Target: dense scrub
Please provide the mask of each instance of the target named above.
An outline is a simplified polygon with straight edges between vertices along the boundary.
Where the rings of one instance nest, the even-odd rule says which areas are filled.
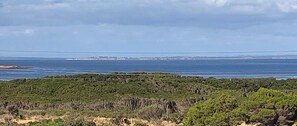
[[[0,114],[8,114],[13,115],[13,118],[24,118],[29,115],[54,115],[59,116],[67,114],[70,115],[101,117],[126,118],[139,118],[149,120],[167,120],[179,123],[183,122],[187,125],[213,125],[217,124],[226,125],[234,125],[243,121],[250,122],[254,122],[280,124],[291,124],[291,120],[296,119],[296,109],[297,79],[277,80],[273,78],[253,79],[218,79],[212,78],[190,77],[169,74],[155,73],[114,73],[105,75],[91,74],[65,76],[47,77],[39,79],[22,79],[10,81],[0,81]],[[38,110],[38,112],[30,112],[34,110]],[[274,120],[272,121],[264,122],[268,120]],[[52,124],[57,122],[48,122]]]
[[[194,106],[190,108],[184,119],[184,125],[195,126],[209,125],[214,126],[223,126],[238,125],[244,121],[252,123],[260,123],[266,126],[281,125],[292,125],[297,117],[297,95],[287,95],[282,92],[274,90],[262,88],[257,91],[253,93],[249,96],[245,98],[239,98],[234,95],[230,95],[233,93],[222,92],[203,102],[197,102]]]

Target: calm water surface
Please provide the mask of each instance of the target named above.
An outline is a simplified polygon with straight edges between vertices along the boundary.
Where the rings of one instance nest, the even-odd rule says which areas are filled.
[[[56,60],[0,60],[0,65],[12,65],[34,67],[30,69],[10,70],[0,70],[0,80],[8,80],[22,78],[35,78],[47,76],[58,75],[89,73],[100,73],[123,72],[160,72],[173,73],[183,75],[224,78],[244,78],[265,77],[288,78],[297,78],[297,60],[209,60],[187,61],[78,61]]]

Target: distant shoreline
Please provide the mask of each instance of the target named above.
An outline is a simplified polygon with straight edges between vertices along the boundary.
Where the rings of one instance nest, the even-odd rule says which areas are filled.
[[[188,61],[198,60],[297,60],[297,55],[266,55],[260,56],[250,55],[252,56],[247,55],[245,56],[151,56],[133,57],[125,56],[121,57],[115,56],[108,56],[88,57],[71,57],[65,58],[67,57],[61,58],[54,58],[34,57],[0,57],[0,60],[83,60],[87,60],[93,61],[91,60],[108,61],[168,61],[179,60],[184,61],[184,60]]]
[[[181,56],[163,57],[110,57],[106,56],[96,57],[87,57],[69,58],[65,58],[65,60],[75,60],[90,61],[94,60],[105,61],[165,61],[180,60],[184,61],[185,59],[186,61],[193,60],[266,60],[264,59],[271,60],[283,59],[286,60],[293,59],[297,59],[297,56],[293,55],[295,56],[239,56],[221,57],[211,57],[193,56]]]

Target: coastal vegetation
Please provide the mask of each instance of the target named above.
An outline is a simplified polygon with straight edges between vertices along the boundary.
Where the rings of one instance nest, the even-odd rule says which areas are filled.
[[[232,79],[221,79],[183,76],[171,74],[159,73],[114,73],[110,74],[90,74],[48,77],[37,79],[21,79],[9,81],[0,81],[0,125],[19,125],[23,124],[35,126],[58,126],[62,125],[66,126],[71,125],[71,126],[120,125],[142,126],[149,125],[173,125],[196,126],[228,126],[239,125],[244,122],[247,123],[265,125],[293,125],[297,118],[297,79],[278,80],[274,78]],[[25,123],[20,123],[21,120],[30,120]]]

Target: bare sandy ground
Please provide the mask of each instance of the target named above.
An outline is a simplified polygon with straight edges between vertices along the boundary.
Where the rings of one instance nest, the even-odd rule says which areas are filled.
[[[261,124],[247,124],[244,122],[240,125],[238,126],[259,126]],[[297,119],[294,124],[291,126],[297,126]]]
[[[13,119],[10,121],[15,122],[18,124],[27,124],[31,122],[40,122],[44,120],[52,120],[59,119],[63,119],[62,115],[61,117],[57,116],[56,117],[52,116],[48,116],[48,115],[46,116],[34,116],[28,117],[25,119]],[[5,123],[5,118],[12,118],[12,116],[8,115],[1,115],[0,118],[0,123]]]
[[[240,125],[238,126],[257,126],[261,124],[247,124],[244,122]]]
[[[12,122],[16,122],[18,124],[27,124],[31,122],[41,122],[45,120],[49,120],[62,119],[62,120],[66,117],[64,116],[51,116],[48,115],[44,116],[37,116],[27,117],[27,118],[22,120],[20,119],[13,119]],[[131,122],[130,126],[134,126],[133,125],[138,122],[143,123],[149,126],[176,126],[177,124],[167,121],[163,121],[157,122],[140,119],[134,118],[130,118],[132,119],[127,119]],[[96,123],[96,125],[112,124],[111,123],[112,118],[96,117],[89,117],[88,120],[91,120]],[[10,117],[9,115],[1,115],[0,118],[0,123],[5,123],[5,118]],[[259,126],[259,124],[246,124],[244,121],[240,126]],[[297,126],[297,120],[294,125],[292,126]],[[122,126],[129,126],[129,125],[122,124],[124,125]]]
[[[45,115],[47,116],[36,116],[28,117],[25,119],[12,119],[12,122],[14,122],[18,124],[27,124],[31,122],[41,122],[45,120],[52,120],[59,119],[63,119],[66,117],[64,116],[51,116]],[[145,120],[133,118],[134,119],[127,119],[131,122],[130,126],[132,126],[137,122],[140,122],[148,125],[149,126],[176,126],[176,124],[171,122],[166,121],[162,121],[157,123],[158,122],[152,122]],[[91,117],[87,119],[94,121],[97,125],[110,124],[111,124],[111,122],[112,118],[96,117]],[[11,117],[8,115],[1,115],[0,118],[0,123],[5,123],[5,118]],[[129,125],[122,124],[124,125],[122,126],[129,126]]]
[[[149,126],[176,126],[177,124],[167,121],[156,122],[152,122],[145,120],[133,118],[131,119],[127,119],[131,122],[130,126],[132,126],[136,123],[138,122],[143,123]],[[109,118],[97,117],[98,118],[94,118],[93,121],[97,124],[101,124],[99,125],[106,124],[110,124],[112,119],[113,118]],[[127,126],[129,125],[125,125],[123,126]]]

